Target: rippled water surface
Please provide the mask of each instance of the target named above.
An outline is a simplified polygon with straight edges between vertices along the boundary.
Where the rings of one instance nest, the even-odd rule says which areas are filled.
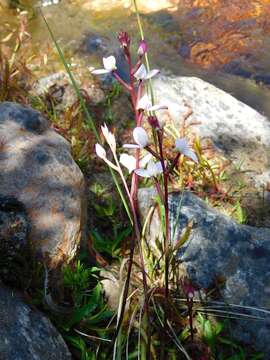
[[[163,71],[177,75],[198,76],[220,87],[270,117],[270,93],[266,82],[270,82],[269,63],[270,45],[264,23],[256,24],[256,17],[245,21],[241,18],[232,28],[232,20],[227,18],[220,10],[219,17],[214,13],[210,13],[200,9],[194,9],[184,10],[180,8],[177,12],[171,14],[166,10],[142,16],[146,37],[149,43],[151,65],[163,69]],[[84,6],[81,2],[75,3],[64,0],[59,4],[41,8],[64,52],[73,57],[75,62],[79,60],[88,66],[95,66],[100,65],[102,56],[114,53],[117,57],[121,68],[121,57],[118,49],[119,47],[116,37],[119,30],[125,30],[130,33],[135,45],[139,39],[135,15],[128,9],[121,8],[112,10],[106,9],[101,12],[94,12]],[[34,47],[37,52],[46,47],[51,41],[43,20],[39,13],[38,9],[29,7],[30,2],[23,3],[28,7],[31,17],[29,24],[29,29]],[[15,24],[15,11],[9,10],[1,10],[1,17],[5,20],[0,27],[6,24]],[[57,56],[54,63],[46,71],[50,72],[57,68]],[[255,51],[247,51],[248,46],[253,46]],[[209,23],[203,24],[203,15]],[[262,81],[264,85],[257,84]]]

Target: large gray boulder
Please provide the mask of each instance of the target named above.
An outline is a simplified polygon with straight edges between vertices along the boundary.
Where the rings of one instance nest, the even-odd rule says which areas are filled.
[[[80,242],[85,221],[84,178],[79,168],[72,158],[69,143],[61,136],[51,129],[46,119],[38,112],[30,108],[9,102],[0,103],[0,194],[15,198],[24,205],[31,225],[29,230],[28,241],[37,259],[44,261],[50,267],[55,267],[73,258]]]
[[[15,198],[3,196],[0,195],[0,272],[0,278],[6,282],[18,284],[20,276],[17,276],[22,273],[27,263],[29,262],[24,259],[28,259],[29,253],[29,245],[27,239],[30,227],[25,207],[22,203],[18,202]]]
[[[210,139],[215,146],[229,159],[236,164],[242,163],[241,168],[246,174],[247,179],[252,181],[256,187],[266,184],[270,179],[270,122],[267,118],[229,94],[206,82],[198,78],[192,77],[175,77],[161,76],[153,82],[156,101],[168,104],[169,109],[159,114],[162,121],[171,122],[179,129],[183,125],[184,115],[188,112],[190,107],[193,112],[186,121],[186,125],[196,122],[197,124],[191,127],[192,131],[200,136],[201,139]]]
[[[71,355],[62,337],[48,319],[38,311],[32,308],[24,302],[23,297],[16,292],[0,285],[0,360],[72,360]]]
[[[179,250],[176,255],[182,270],[195,285],[202,290],[211,289],[222,282],[219,288],[220,298],[224,303],[270,309],[270,228],[257,228],[240,224],[210,207],[203,201],[189,192],[183,193],[174,193],[170,195],[170,219],[171,229],[175,229],[173,240],[174,244],[180,237],[183,230],[188,224],[192,223],[192,230],[187,242]],[[265,317],[265,321],[239,320],[232,326],[234,336],[245,343],[255,345],[257,349],[264,351],[270,359],[270,344],[268,340],[270,332],[270,315],[253,310],[249,310],[249,314],[261,317]],[[139,190],[139,201],[142,218],[145,219],[151,205],[155,204],[156,193],[153,188]],[[161,229],[158,211],[155,210],[147,236],[153,247],[158,239],[161,239]],[[242,308],[238,308],[238,312],[247,312]],[[234,311],[236,310],[225,306],[226,310]]]

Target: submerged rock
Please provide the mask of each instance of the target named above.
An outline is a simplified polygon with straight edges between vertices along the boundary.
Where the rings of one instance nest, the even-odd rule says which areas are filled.
[[[0,285],[0,360],[72,360],[71,355],[63,339],[48,319],[38,311],[33,309],[23,301],[23,297],[16,292]]]
[[[154,81],[155,95],[157,102],[167,103],[169,110],[162,113],[159,118],[165,121],[172,121],[178,130],[183,124],[185,115],[188,111],[190,107],[193,112],[188,118],[185,123],[187,125],[197,122],[191,128],[193,132],[199,135],[201,139],[210,139],[217,149],[221,150],[225,155],[229,159],[235,164],[241,164],[241,170],[245,172],[247,179],[253,182],[255,186],[265,185],[270,179],[270,123],[269,119],[227,93],[204,81],[198,78],[190,77],[172,77],[162,76]]]
[[[79,168],[72,158],[69,143],[62,137],[49,127],[47,120],[38,112],[30,108],[9,102],[0,103],[0,137],[1,141],[0,164],[0,193],[4,196],[11,196],[24,205],[31,225],[28,237],[28,241],[36,258],[46,262],[49,267],[54,267],[73,258],[80,242],[85,221],[84,188],[84,178]]]
[[[214,287],[218,287],[220,298],[225,304],[231,304],[270,309],[270,303],[269,297],[270,281],[270,228],[257,228],[244,225],[240,225],[230,218],[210,207],[203,201],[189,192],[184,193],[174,193],[170,195],[170,225],[176,231],[171,230],[171,238],[174,243],[180,238],[182,231],[188,224],[192,224],[192,229],[188,239],[176,254],[180,266],[191,281],[201,289],[210,289]],[[248,344],[255,346],[257,350],[265,352],[265,355],[270,356],[270,345],[268,339],[270,328],[270,315],[249,309],[250,315],[263,317],[264,321],[238,320],[233,322],[232,331],[235,338]],[[157,194],[153,188],[139,190],[139,202],[141,215],[144,220],[151,205],[155,204],[154,196]],[[148,233],[149,244],[153,244],[160,238],[162,233],[157,209],[152,218]],[[237,312],[246,314],[246,309],[237,308]],[[225,305],[224,310],[235,311],[235,309]]]
[[[189,55],[184,57],[190,62],[204,68],[211,69],[221,69],[227,65],[230,67],[230,63],[237,61],[244,71],[243,75],[250,70],[253,75],[262,75],[261,72],[268,74],[268,66],[265,60],[269,52],[268,41],[270,26],[269,16],[270,8],[268,0],[191,0],[179,1],[179,9],[178,13],[179,19],[179,26],[182,36],[181,47],[185,44],[189,49]]]

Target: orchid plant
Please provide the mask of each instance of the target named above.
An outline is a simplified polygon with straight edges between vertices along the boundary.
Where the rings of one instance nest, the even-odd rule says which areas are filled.
[[[197,157],[189,143],[188,139],[179,137],[175,141],[175,145],[173,150],[175,154],[173,160],[166,159],[164,153],[164,139],[166,135],[163,124],[159,121],[156,112],[163,109],[167,109],[166,104],[154,104],[151,97],[145,92],[148,81],[159,74],[159,69],[150,70],[146,68],[143,62],[148,48],[146,41],[142,40],[139,45],[135,65],[132,61],[130,49],[130,38],[126,32],[121,32],[118,37],[120,43],[124,53],[125,59],[129,68],[129,83],[122,79],[117,72],[116,58],[113,56],[103,58],[103,68],[90,71],[94,75],[101,75],[109,73],[129,92],[135,119],[135,126],[133,132],[133,138],[134,142],[130,144],[124,144],[122,148],[134,152],[134,155],[126,152],[121,152],[119,157],[114,134],[109,130],[105,124],[101,128],[103,136],[109,147],[112,156],[108,156],[104,147],[100,144],[96,144],[96,154],[100,158],[109,166],[120,175],[126,194],[128,198],[132,215],[134,231],[135,236],[131,244],[130,259],[124,296],[127,297],[130,276],[135,246],[137,244],[139,252],[144,288],[146,314],[148,313],[149,291],[141,244],[141,232],[138,214],[137,194],[138,192],[139,178],[147,178],[151,180],[156,188],[164,207],[165,219],[165,226],[163,248],[165,264],[165,296],[168,301],[169,295],[169,257],[170,235],[169,212],[168,200],[169,192],[169,183],[170,177],[178,163],[180,157],[186,157],[195,163],[199,163]],[[149,125],[152,130],[153,138],[148,135],[147,128]],[[121,312],[123,317],[124,305]],[[131,176],[131,181],[128,180],[128,176]]]

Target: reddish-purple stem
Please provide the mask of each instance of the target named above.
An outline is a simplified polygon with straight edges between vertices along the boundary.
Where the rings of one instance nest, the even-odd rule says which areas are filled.
[[[134,222],[135,236],[138,244],[142,275],[143,279],[143,283],[145,299],[145,309],[148,320],[147,337],[148,337],[147,352],[147,359],[150,355],[151,340],[149,323],[150,319],[147,279],[144,264],[143,254],[141,244],[141,240],[138,217],[138,202],[137,198],[138,188],[138,174],[133,173],[131,190],[129,198]],[[126,84],[115,72],[114,75],[119,82],[129,91],[134,112],[135,116],[136,126],[140,126],[143,118],[143,113],[137,110],[137,101],[141,94],[141,90],[142,84],[139,85],[138,93],[136,93],[135,84],[134,73],[134,69],[132,65],[131,57],[127,48],[125,52],[125,57],[129,66],[130,84]],[[133,259],[134,253],[134,249],[135,245],[133,242],[131,245],[130,260],[127,277],[126,287],[124,291],[124,304],[127,298],[132,266]],[[139,167],[140,149],[136,149],[136,166]],[[125,303],[121,311],[121,319],[122,321],[125,307]]]
[[[131,91],[131,87],[118,75],[114,70],[112,73],[115,78],[126,90]]]

